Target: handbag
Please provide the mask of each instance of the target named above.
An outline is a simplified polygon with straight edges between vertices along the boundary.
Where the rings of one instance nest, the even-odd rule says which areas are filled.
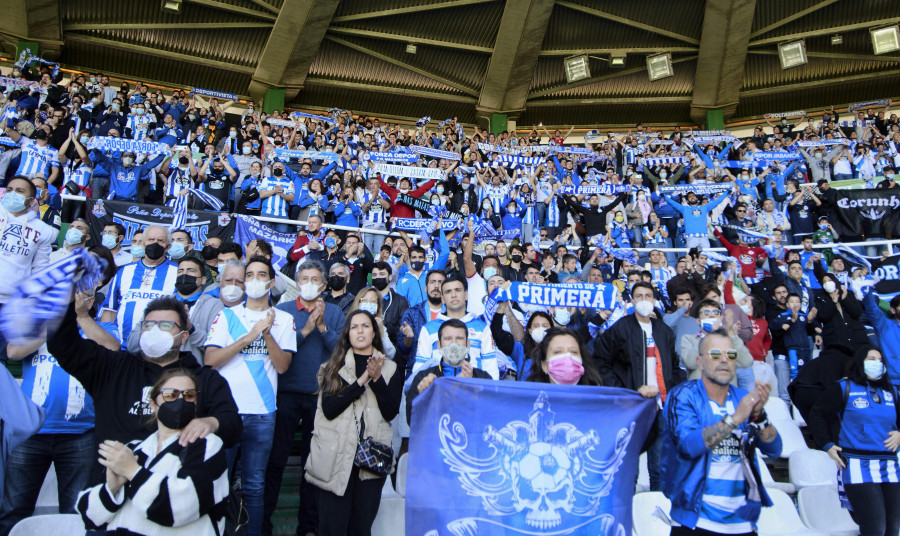
[[[353,406],[354,420],[356,424],[358,447],[354,459],[354,465],[358,467],[383,477],[387,476],[391,473],[393,466],[393,451],[391,446],[375,441],[372,436],[361,439],[361,434],[356,413],[356,404],[354,401]]]

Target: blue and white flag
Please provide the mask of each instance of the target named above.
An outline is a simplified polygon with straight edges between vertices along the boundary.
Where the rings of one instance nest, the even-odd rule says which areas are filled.
[[[589,131],[585,133],[584,137],[585,141],[591,142],[600,139],[601,135],[598,130],[594,129]]]
[[[428,156],[434,158],[452,160],[461,160],[461,154],[451,151],[445,151],[428,147],[420,146],[414,145],[416,146],[410,146],[410,150],[420,155]]]
[[[302,117],[324,122],[335,123],[335,119],[331,117],[322,116],[300,112],[298,111],[291,112],[291,116],[298,117]]]
[[[563,146],[555,146],[551,145],[548,150],[551,152],[560,153],[575,154],[590,155],[594,154],[592,149],[585,147]]]
[[[38,83],[34,81],[0,76],[0,86],[6,86],[7,91],[11,91],[17,88],[27,87],[33,90],[37,89],[40,87]]]
[[[17,148],[20,147],[18,143],[11,138],[7,136],[0,136],[0,145],[8,146]]]
[[[418,232],[427,228],[432,222],[432,220],[421,218],[391,218],[391,229],[396,230],[413,231]],[[451,232],[458,228],[458,221],[455,220],[443,219],[441,225],[442,230],[446,232]]]
[[[298,124],[293,121],[285,119],[279,119],[270,117],[265,120],[268,124],[281,127],[296,128],[298,127]],[[300,127],[305,129],[305,125],[301,123],[302,127]]]
[[[169,144],[156,142],[150,142],[123,138],[105,137],[98,136],[90,139],[87,149],[92,150],[97,149],[106,152],[132,152],[136,154],[167,154],[173,150]]]
[[[656,402],[627,389],[454,378],[439,378],[414,401],[412,408],[406,504],[406,534],[419,536],[570,535],[581,534],[630,535],[632,531],[632,501],[640,451],[656,416]]]
[[[419,156],[415,154],[396,152],[370,151],[361,159],[365,161],[370,160],[376,162],[398,162],[408,164],[412,164],[418,161]]]
[[[838,244],[832,251],[838,252],[852,263],[865,266],[871,273],[872,270],[872,266],[869,260],[864,256],[842,244]]]
[[[419,127],[427,125],[431,120],[431,116],[424,116],[416,121],[416,126],[420,126]]]
[[[69,306],[73,287],[80,292],[93,294],[93,290],[101,283],[106,265],[106,261],[93,255],[83,248],[76,248],[66,257],[31,275],[23,281],[18,281],[13,287],[13,294],[0,312],[0,330],[9,343],[22,345],[47,337],[54,332]]]
[[[334,152],[306,150],[293,150],[282,148],[274,150],[274,157],[279,160],[302,159],[306,159],[319,160],[327,162],[333,162],[340,159],[340,155]]]
[[[708,195],[719,194],[725,191],[730,191],[734,189],[734,182],[727,183],[695,184],[660,185],[657,192],[670,195],[679,194],[686,194],[689,192],[693,192],[698,195]]]
[[[493,227],[487,226],[490,228],[483,228],[476,232],[475,237],[476,242],[483,241],[508,240],[513,240],[520,237],[521,229],[494,230]]]
[[[289,252],[296,239],[296,233],[290,232],[278,232],[251,216],[243,215],[235,215],[235,221],[234,242],[246,247],[251,240],[264,239],[272,246],[273,253],[271,261],[277,271],[289,261]]]
[[[866,108],[876,106],[889,106],[893,103],[891,99],[883,99],[879,100],[874,100],[856,103],[850,105],[847,111],[852,112],[861,108]]]
[[[631,193],[631,185],[615,184],[604,183],[599,185],[569,186],[562,186],[557,190],[563,194],[586,195],[590,195],[594,194],[603,195],[617,195],[623,193]]]
[[[188,194],[180,195],[176,197],[173,209],[173,219],[170,228],[170,232],[177,230],[184,230],[187,223],[188,209],[188,199],[191,195],[195,196],[215,211],[220,211],[223,207],[223,203],[218,199],[206,192],[195,188],[186,188],[182,191],[190,192]]]
[[[239,97],[235,94],[231,93],[200,88],[196,88],[196,87],[191,90],[190,94],[194,94],[204,96],[229,100],[234,101],[238,101]]]

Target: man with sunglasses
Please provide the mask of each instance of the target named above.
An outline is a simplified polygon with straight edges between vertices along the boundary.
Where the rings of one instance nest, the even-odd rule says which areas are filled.
[[[47,342],[47,348],[64,370],[80,382],[95,404],[95,439],[98,444],[106,440],[113,440],[126,444],[133,440],[146,438],[150,432],[147,423],[152,414],[149,397],[150,390],[165,370],[184,368],[196,376],[199,395],[196,417],[181,430],[178,441],[183,447],[214,432],[221,438],[226,448],[236,445],[241,436],[242,424],[229,386],[217,371],[200,365],[190,352],[181,352],[181,347],[193,329],[184,304],[170,295],[150,301],[137,328],[141,330],[140,352],[114,351],[99,345],[90,332],[86,331],[87,340],[78,334],[79,318],[87,313],[70,305],[57,331]],[[96,463],[92,481],[101,483],[103,476],[102,467]]]
[[[662,490],[672,503],[669,517],[679,525],[672,527],[671,534],[677,536],[696,534],[754,534],[761,507],[773,504],[761,483],[755,452],[757,445],[768,457],[778,457],[781,451],[781,440],[774,426],[768,423],[764,409],[771,387],[758,381],[749,393],[731,384],[735,375],[738,356],[727,331],[717,330],[707,334],[700,343],[697,363],[702,376],[675,387],[670,394],[663,409]]]
[[[735,352],[735,357],[738,368],[745,369],[751,367],[754,359],[738,335],[742,324],[736,320],[732,310],[728,309],[722,310],[718,301],[714,299],[703,299],[693,308],[691,316],[695,319],[697,329],[695,333],[684,334],[679,341],[679,353],[682,365],[688,372],[688,379],[697,379],[701,377],[701,371],[698,365],[697,358],[700,353],[700,344],[708,334],[720,330],[728,334]],[[739,385],[737,375],[732,380],[733,385]],[[749,387],[753,388],[753,380]]]

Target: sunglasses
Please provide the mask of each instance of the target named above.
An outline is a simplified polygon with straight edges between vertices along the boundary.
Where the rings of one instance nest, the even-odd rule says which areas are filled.
[[[737,351],[732,349],[728,350],[712,349],[707,352],[707,354],[710,358],[714,360],[718,360],[722,358],[723,354],[731,361],[737,360],[738,355]]]
[[[159,394],[162,396],[164,401],[171,402],[176,400],[181,397],[187,402],[194,402],[197,400],[198,390],[194,389],[181,390],[172,388],[162,388]]]
[[[177,322],[173,321],[157,321],[145,320],[141,322],[141,327],[143,331],[151,330],[154,326],[158,326],[162,331],[169,331],[175,327],[182,328]]]

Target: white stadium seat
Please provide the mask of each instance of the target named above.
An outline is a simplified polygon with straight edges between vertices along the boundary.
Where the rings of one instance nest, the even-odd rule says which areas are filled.
[[[841,507],[836,485],[828,486],[812,486],[801,489],[798,494],[798,505],[800,517],[807,526],[818,530],[825,531],[835,536],[856,536],[859,532],[859,527],[852,519],[849,512]]]
[[[671,503],[669,499],[664,496],[662,492],[647,492],[636,494],[633,499],[633,531],[636,536],[657,536],[669,534],[670,528],[668,524],[656,513],[658,507],[667,516],[671,507]]]
[[[799,490],[806,487],[817,486],[837,486],[837,466],[826,452],[810,449],[793,452],[789,458],[789,476],[792,484]]]
[[[799,516],[792,500],[785,492],[775,489],[766,490],[774,504],[770,507],[763,507],[758,524],[758,532],[759,536],[789,535],[794,536],[827,536],[828,532],[815,531],[806,527]]]
[[[72,536],[84,534],[85,530],[83,522],[80,515],[74,514],[53,514],[51,515],[41,515],[29,517],[24,519],[15,525],[10,532],[8,536],[42,536],[61,535]]]

